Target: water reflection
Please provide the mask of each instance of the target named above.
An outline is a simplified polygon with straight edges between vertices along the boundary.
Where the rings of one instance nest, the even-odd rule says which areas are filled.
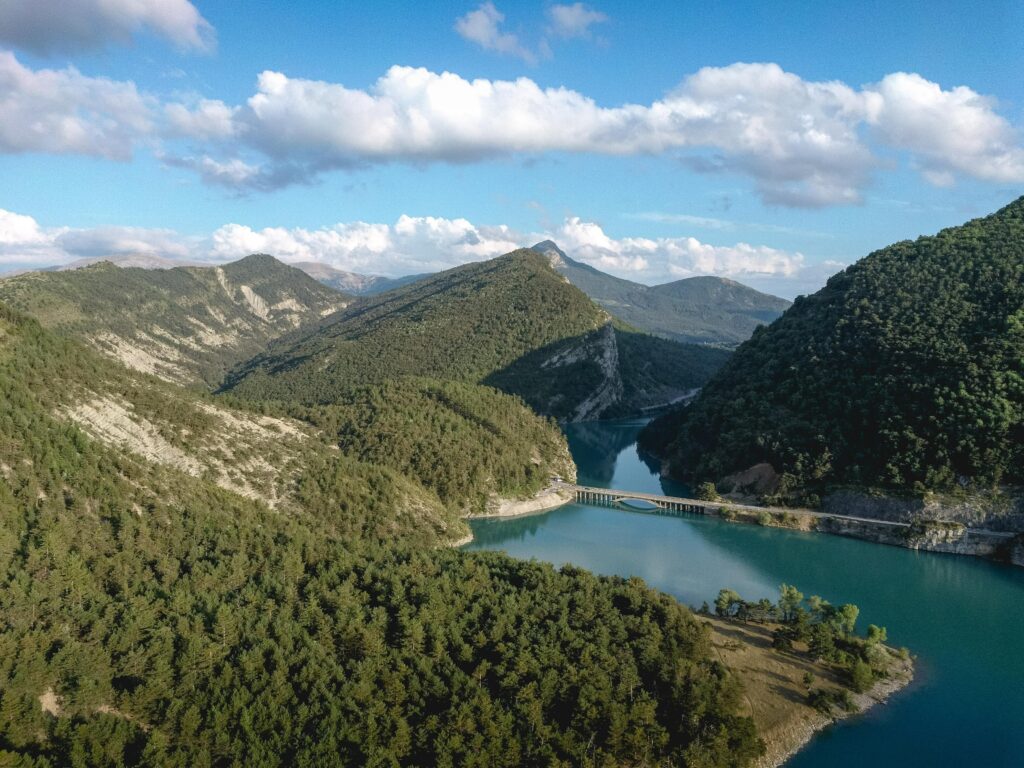
[[[566,425],[565,430],[570,449],[578,467],[578,483],[584,485],[687,497],[691,494],[689,488],[683,484],[659,476],[659,467],[656,461],[640,455],[636,447],[636,436],[647,423],[647,418],[609,422],[592,422]]]

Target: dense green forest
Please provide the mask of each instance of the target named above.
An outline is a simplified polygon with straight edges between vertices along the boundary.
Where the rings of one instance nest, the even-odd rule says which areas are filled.
[[[725,354],[719,350],[656,339],[625,327],[613,327],[612,318],[556,273],[540,254],[525,249],[487,262],[466,265],[422,280],[379,297],[366,298],[326,320],[317,328],[284,337],[266,353],[233,371],[223,388],[242,397],[325,405],[346,398],[351,386],[374,384],[412,376],[487,384],[520,397],[539,413],[570,420],[627,413],[668,400],[701,383],[724,361]],[[592,399],[600,404],[598,410],[587,408]]]
[[[799,300],[775,323],[758,331],[730,359],[691,406],[654,422],[640,437],[643,448],[665,459],[673,476],[712,480],[765,461],[781,474],[783,491],[844,484],[921,491],[1024,483],[1024,197],[991,216],[877,251],[830,279],[823,290]]]
[[[412,485],[390,471],[339,456],[300,482],[311,501],[289,512],[271,511],[263,503],[222,489],[210,481],[96,441],[62,417],[62,388],[109,382],[114,365],[0,305],[0,509],[0,763],[26,766],[433,765],[511,766],[684,764],[696,768],[750,764],[761,748],[750,719],[740,717],[738,680],[712,657],[707,635],[687,609],[636,580],[596,577],[576,569],[517,562],[501,554],[469,554],[438,547],[448,533],[403,513]]]
[[[550,240],[533,246],[534,250],[545,255],[555,269],[607,311],[629,325],[655,335],[685,343],[732,347],[748,339],[758,325],[769,323],[778,317],[790,306],[790,302],[755,290],[729,279],[712,276],[697,276],[655,286],[648,286],[613,276],[570,258]]]
[[[487,499],[494,493],[507,498],[532,495],[548,484],[553,474],[568,479],[575,478],[575,468],[558,425],[536,416],[517,398],[484,386],[424,379],[405,379],[382,384],[362,386],[346,390],[330,405],[286,408],[289,412],[319,428],[336,440],[343,453],[359,460],[391,468],[433,490],[447,506],[469,512],[485,512]]]
[[[132,366],[181,384],[218,385],[228,369],[260,352],[270,340],[304,325],[315,323],[325,314],[351,303],[352,298],[322,285],[304,273],[265,255],[254,255],[221,267],[180,267],[172,269],[121,268],[105,262],[74,270],[27,273],[0,281],[0,301],[28,313],[47,326],[86,340],[103,352]]]

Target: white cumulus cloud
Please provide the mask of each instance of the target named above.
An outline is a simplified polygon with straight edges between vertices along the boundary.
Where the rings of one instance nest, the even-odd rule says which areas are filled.
[[[61,265],[78,259],[132,255],[149,255],[180,260],[189,259],[202,251],[198,239],[181,235],[173,230],[118,226],[93,228],[43,227],[33,217],[0,209],[0,264],[30,267]]]
[[[478,45],[483,49],[516,56],[530,63],[536,59],[535,55],[521,43],[517,35],[503,31],[501,27],[506,18],[489,0],[456,20],[455,29],[461,37]]]
[[[916,74],[893,73],[867,90],[870,95],[868,123],[876,129],[883,143],[913,152],[927,178],[938,185],[952,184],[957,173],[997,183],[1012,183],[1024,180],[1024,150],[1021,146],[1019,133],[995,109],[995,101],[963,86],[946,90]]]
[[[551,25],[551,32],[558,37],[569,38],[585,38],[591,36],[591,26],[608,21],[608,16],[604,13],[594,9],[581,2],[571,4],[556,4],[549,7],[547,12]]]
[[[172,134],[199,140],[223,140],[234,136],[238,128],[234,119],[240,107],[230,107],[221,100],[201,99],[191,107],[178,103],[167,104],[164,109],[169,131]]]
[[[727,246],[710,245],[692,237],[651,238],[635,237],[615,238],[609,237],[598,224],[571,217],[552,236],[569,255],[596,267],[626,277],[634,276],[645,282],[655,282],[699,275],[716,275],[730,277],[770,276],[789,277],[797,274],[804,265],[804,255],[763,246],[754,246],[744,243]]]
[[[304,229],[268,228],[257,230],[235,224],[225,225],[211,235],[213,257],[226,260],[238,258],[252,252],[266,252],[290,262],[313,261],[326,263],[337,268],[360,273],[398,275],[442,270],[468,262],[494,257],[523,246],[528,239],[504,226],[478,227],[466,220],[401,215],[394,224],[358,222],[343,223],[313,230]]]
[[[140,94],[133,83],[85,76],[72,67],[59,70],[32,70],[22,65],[12,53],[0,51],[0,152],[11,153],[37,152],[90,155],[119,160],[130,159],[136,141],[152,129],[151,112],[147,98]]]
[[[700,69],[659,101],[606,107],[580,92],[565,88],[545,88],[528,78],[510,80],[466,79],[454,73],[399,66],[392,67],[368,89],[290,77],[270,70],[259,75],[256,93],[237,111],[217,101],[173,114],[184,132],[194,122],[193,134],[236,135],[239,149],[249,151],[246,173],[202,173],[210,181],[258,189],[309,181],[331,169],[350,169],[386,163],[471,163],[504,156],[565,152],[604,155],[666,155],[699,172],[742,174],[752,179],[759,195],[770,204],[804,207],[859,203],[880,164],[876,149],[887,147],[905,152],[931,183],[945,183],[959,174],[996,182],[1024,181],[1024,162],[1018,134],[991,101],[964,87],[947,90],[916,75],[889,75],[877,84],[857,89],[838,81],[810,82],[774,64],[741,64]],[[204,128],[207,111],[215,128]]]
[[[946,89],[915,74],[895,73],[860,89],[836,81],[810,82],[773,64],[739,64],[701,69],[653,103],[604,106],[580,92],[562,87],[543,87],[527,77],[512,80],[466,79],[455,73],[395,65],[366,90],[269,71],[259,74],[256,91],[243,105],[196,97],[168,104],[138,91],[134,83],[84,75],[74,68],[31,70],[9,53],[0,51],[0,153],[84,154],[125,161],[141,142],[152,146],[164,164],[193,170],[206,182],[242,193],[315,182],[322,173],[385,164],[476,163],[503,157],[532,157],[553,153],[623,156],[659,155],[698,172],[738,174],[750,178],[760,198],[773,205],[812,207],[859,203],[878,172],[887,166],[878,157],[888,151],[900,153],[932,184],[948,185],[965,176],[1000,184],[1024,183],[1024,151],[1018,129],[996,111],[996,102],[964,86]]]
[[[189,0],[3,0],[0,4],[0,42],[38,54],[71,53],[101,49],[112,43],[128,43],[137,32],[145,29],[170,41],[179,48],[209,52],[215,45],[215,31]]]
[[[806,264],[802,254],[751,244],[712,245],[691,237],[658,238],[612,237],[597,223],[570,216],[551,231],[522,232],[505,225],[478,225],[462,218],[401,215],[394,223],[345,222],[313,229],[276,227],[256,228],[234,223],[224,225],[207,236],[186,236],[172,230],[114,226],[97,228],[43,228],[31,217],[0,209],[0,263],[24,266],[42,266],[67,263],[78,259],[141,255],[191,262],[227,262],[258,252],[270,254],[286,262],[321,262],[349,272],[394,276],[432,272],[490,258],[549,239],[556,241],[570,257],[621,277],[652,284],[698,275],[719,275],[766,287],[788,297],[817,287],[841,265]]]

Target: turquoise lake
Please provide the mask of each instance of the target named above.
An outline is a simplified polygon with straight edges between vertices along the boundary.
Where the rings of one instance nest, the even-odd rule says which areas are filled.
[[[977,766],[981,768],[1024,767],[1024,570],[972,558],[925,553],[822,534],[794,532],[692,516],[677,518],[574,504],[543,514],[513,519],[472,521],[475,539],[466,549],[493,549],[557,564],[573,563],[599,573],[638,576],[692,606],[712,601],[720,588],[730,587],[749,599],[776,597],[780,583],[792,583],[807,595],[817,594],[834,603],[854,603],[861,607],[860,630],[870,622],[887,627],[890,644],[907,646],[917,658],[916,681],[884,705],[826,730],[786,765],[790,768]],[[685,493],[686,488],[662,481],[637,455],[634,439],[643,421],[572,424],[567,432],[582,484],[670,494]]]

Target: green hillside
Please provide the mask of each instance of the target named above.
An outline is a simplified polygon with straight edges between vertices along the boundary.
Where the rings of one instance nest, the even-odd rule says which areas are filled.
[[[351,298],[323,286],[309,276],[266,255],[254,255],[221,267],[180,267],[172,269],[121,268],[105,262],[69,271],[27,273],[0,281],[0,300],[39,319],[44,325],[83,338],[95,348],[133,368],[177,383],[216,386],[230,367],[257,354],[271,340],[317,320],[351,302]]]
[[[441,506],[398,475],[315,447],[295,492],[301,503],[272,510],[263,502],[221,486],[219,473],[194,475],[170,459],[203,449],[231,419],[244,423],[235,437],[271,423],[133,372],[0,306],[0,586],[0,763],[32,767],[252,765],[431,765],[540,766],[573,764],[583,754],[601,764],[747,765],[762,751],[749,718],[741,717],[738,680],[713,658],[708,636],[686,608],[634,580],[595,577],[577,569],[518,562],[500,554],[471,554],[435,547],[452,532],[424,522],[431,510],[444,522]],[[119,403],[164,441],[151,457],[140,453],[131,428],[126,441],[96,437],[70,413],[81,401]],[[310,438],[292,434],[281,442],[300,445]],[[279,419],[277,431],[302,430]]]
[[[704,389],[694,405],[652,424],[642,437],[645,448],[665,458],[672,475],[712,480],[765,461],[784,477],[783,487],[800,488],[844,484],[902,489],[936,490],[1024,483],[1024,198],[990,216],[875,252],[831,279],[823,290],[798,301],[783,317],[745,343]]]
[[[484,512],[493,498],[526,498],[548,485],[553,474],[571,480],[576,470],[558,425],[536,416],[517,398],[484,386],[427,379],[404,379],[373,385],[357,386],[343,392],[329,405],[288,408],[295,416],[311,423],[336,442],[343,453],[358,460],[391,468],[437,493],[443,504],[463,512]]]
[[[266,415],[231,409],[211,398],[126,369],[72,340],[62,338],[0,304],[0,378],[5,394],[0,462],[10,487],[27,501],[37,498],[83,513],[95,513],[95,502],[78,499],[65,484],[66,462],[80,459],[61,453],[94,443],[108,448],[118,456],[111,464],[85,467],[99,495],[107,483],[134,482],[137,471],[144,474],[131,498],[141,511],[159,499],[184,509],[196,484],[177,479],[182,475],[240,499],[286,514],[313,514],[348,535],[384,537],[399,529],[418,541],[431,543],[459,538],[466,533],[466,525],[429,490],[391,469],[345,458],[309,426],[278,414]],[[180,497],[174,485],[180,481],[185,495]],[[28,448],[44,450],[43,454],[24,453]],[[45,452],[53,441],[55,454]]]
[[[305,333],[294,334],[271,347],[270,351],[235,370],[226,380],[225,389],[243,397],[324,404],[340,400],[351,387],[415,376],[487,384],[521,397],[539,412],[567,420],[582,420],[607,414],[629,412],[672,399],[701,384],[725,357],[718,351],[643,338],[626,328],[613,326],[612,319],[554,271],[540,254],[523,249],[487,262],[466,265],[422,280],[379,297],[366,298]],[[659,345],[656,357],[635,354],[642,345]]]
[[[790,302],[755,290],[729,279],[711,276],[692,277],[656,286],[648,286],[615,277],[570,258],[550,240],[533,246],[534,250],[544,255],[555,269],[607,311],[632,326],[655,335],[681,342],[732,347],[746,340],[759,325],[769,323],[778,317],[790,306]]]

